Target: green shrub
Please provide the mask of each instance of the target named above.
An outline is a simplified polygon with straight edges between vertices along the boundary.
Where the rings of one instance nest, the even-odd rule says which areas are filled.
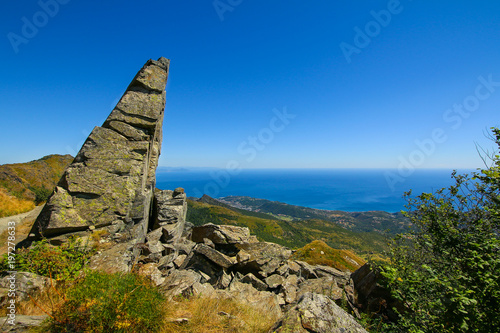
[[[52,313],[53,318],[45,329],[50,332],[158,332],[163,325],[164,298],[147,279],[131,273],[123,274],[111,274],[95,271],[91,271],[79,280],[66,292],[65,301],[59,309]]]
[[[35,204],[38,205],[44,202],[46,202],[52,193],[52,190],[46,188],[42,185],[41,187],[31,186],[29,188],[35,195]]]
[[[392,329],[405,332],[491,332],[498,331],[500,324],[498,312],[500,306],[500,155],[491,156],[493,165],[470,176],[453,174],[456,184],[446,189],[442,189],[433,194],[424,193],[414,198],[409,198],[408,210],[407,214],[414,226],[413,231],[395,238],[391,247],[391,262],[382,268],[382,273],[387,279],[387,283],[394,296],[403,302],[406,308],[399,321]],[[500,149],[500,130],[494,129],[497,144]]]
[[[16,251],[15,260],[16,270],[21,271],[30,272],[60,280],[69,281],[76,278],[87,263],[93,251],[82,246],[80,242],[77,238],[70,238],[68,241],[60,246],[54,246],[44,239],[35,243],[30,248],[20,249]],[[13,270],[8,267],[7,254],[0,259],[0,271],[4,271]]]

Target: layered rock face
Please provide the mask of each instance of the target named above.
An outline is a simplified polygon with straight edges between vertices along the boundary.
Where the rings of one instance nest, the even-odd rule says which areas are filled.
[[[169,67],[169,59],[161,58],[156,61],[150,59],[137,74],[114,109],[101,127],[96,127],[87,139],[71,165],[66,170],[35,224],[32,230],[31,238],[38,238],[42,235],[49,238],[105,227],[110,234],[127,232],[133,232],[135,238],[143,240],[149,226],[155,185],[155,173],[160,153],[162,137],[162,126],[165,103],[165,90]]]

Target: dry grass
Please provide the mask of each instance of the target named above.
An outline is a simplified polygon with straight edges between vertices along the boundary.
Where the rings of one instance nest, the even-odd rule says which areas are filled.
[[[35,203],[32,201],[23,199],[19,199],[6,193],[5,189],[0,188],[0,218],[3,217],[11,216],[27,212],[35,208]]]
[[[279,318],[271,311],[246,304],[236,300],[227,298],[195,297],[186,298],[180,297],[174,300],[165,302],[166,321],[160,333],[251,333],[268,332],[272,326]],[[53,286],[29,300],[17,303],[16,313],[20,315],[51,315],[64,304],[64,295],[68,288],[58,284],[57,288]],[[6,316],[6,308],[1,308],[0,316]],[[188,321],[180,322],[173,321],[184,317]]]
[[[16,303],[16,314],[21,315],[43,315],[50,314],[54,311],[60,307],[64,300],[64,295],[66,288],[61,285],[60,284],[57,288],[53,285],[44,291],[32,296],[29,300],[22,301]],[[0,316],[6,316],[7,311],[6,307],[2,307],[4,308],[0,308]],[[54,279],[52,283],[55,283]]]
[[[186,333],[191,332],[220,333],[249,333],[268,332],[274,323],[279,319],[273,312],[263,308],[258,308],[233,299],[224,298],[200,297],[192,297],[188,299],[182,298],[167,304],[167,322],[161,332],[164,333]],[[182,323],[172,322],[172,319],[185,318],[189,320]]]
[[[294,253],[293,258],[295,259],[304,261],[312,265],[325,265],[333,267],[340,270],[345,270],[354,271],[363,265],[366,261],[349,250],[344,250],[334,249],[330,247],[324,242],[319,240],[316,240],[299,249]]]

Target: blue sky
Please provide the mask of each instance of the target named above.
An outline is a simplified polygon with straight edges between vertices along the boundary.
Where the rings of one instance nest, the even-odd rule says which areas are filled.
[[[0,163],[26,162],[50,154],[75,154],[94,126],[100,126],[119,99],[135,74],[148,59],[163,56],[171,59],[162,153],[159,165],[224,167],[232,163],[244,168],[397,168],[405,164],[417,168],[474,168],[483,166],[474,143],[490,149],[494,145],[483,136],[490,126],[499,126],[500,90],[500,3],[495,1],[315,1],[278,1],[242,0],[190,1],[151,0],[146,2],[118,1],[40,0],[6,2],[0,15],[0,113]]]

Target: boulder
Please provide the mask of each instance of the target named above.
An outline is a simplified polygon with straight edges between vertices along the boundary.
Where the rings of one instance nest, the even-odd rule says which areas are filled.
[[[343,310],[329,298],[321,294],[309,293],[305,293],[299,300],[297,304],[286,313],[283,319],[276,323],[271,332],[282,333],[288,332],[301,333],[343,333],[347,332],[358,333],[367,333],[367,331],[351,316]]]
[[[33,332],[33,328],[41,326],[44,321],[50,316],[46,315],[40,315],[36,316],[26,315],[22,315],[16,314],[14,319],[7,317],[0,317],[0,326],[4,330],[1,332],[10,333],[24,333]],[[13,325],[8,322],[12,320]]]
[[[224,268],[228,268],[232,266],[236,263],[236,259],[231,258],[223,254],[209,246],[203,243],[195,245],[194,252],[202,255],[217,265]]]
[[[269,288],[273,289],[277,288],[283,284],[285,280],[286,279],[282,276],[278,274],[274,274],[264,279]]]
[[[267,290],[268,286],[268,285],[256,277],[251,273],[247,273],[240,281],[242,283],[251,284],[254,288],[260,291],[264,291]]]
[[[173,191],[167,190],[161,190],[155,189],[155,194],[153,204],[153,215],[156,219],[153,221],[153,227],[154,229],[162,227],[162,242],[167,243],[173,243],[181,237],[184,231],[187,211],[187,200],[183,188],[179,188]]]
[[[297,297],[299,298],[303,295],[307,293],[312,293],[321,294],[327,296],[333,300],[338,300],[342,298],[343,293],[343,289],[339,288],[335,279],[330,276],[320,278],[304,280],[303,282],[298,285]]]
[[[304,279],[309,279],[316,278],[318,277],[315,271],[313,266],[312,266],[306,262],[300,261],[294,261],[299,267],[299,268],[298,272],[299,276],[306,278]]]
[[[241,251],[242,250],[249,255],[248,260],[239,262],[237,269],[241,270],[244,273],[252,273],[259,277],[265,278],[273,273],[282,265],[286,262],[291,255],[291,250],[278,244],[265,242],[260,242],[256,243],[250,243],[238,244],[234,245]]]
[[[280,292],[286,304],[290,304],[295,302],[297,299],[297,286],[299,282],[299,278],[295,275],[289,275],[282,284]]]
[[[250,230],[246,227],[241,227],[226,225],[217,225],[209,223],[202,226],[193,227],[192,232],[191,238],[193,242],[199,243],[203,243],[205,238],[209,239],[211,241],[215,244],[239,244],[248,243],[254,240],[250,236]]]
[[[202,277],[199,273],[191,270],[172,270],[159,287],[160,292],[164,294],[168,299],[172,299],[173,297],[181,295],[187,297],[193,295],[193,286],[197,284],[195,288],[201,289],[200,284]]]
[[[362,311],[379,315],[392,321],[397,321],[398,315],[393,310],[394,307],[400,312],[406,311],[406,310],[402,303],[392,297],[390,291],[378,283],[379,279],[381,278],[378,272],[372,270],[369,264],[367,263],[351,274],[352,284],[352,289],[346,287],[346,290],[352,290],[354,295],[350,295],[354,305]]]
[[[158,269],[158,265],[153,263],[147,263],[149,264],[142,265],[139,269],[138,274],[149,278],[155,286],[161,285],[165,280],[165,279],[162,275],[161,271]]]
[[[0,278],[0,306],[5,307],[10,299],[9,294],[14,290],[16,294],[16,302],[21,301],[29,300],[29,297],[44,291],[51,286],[50,278],[27,272],[15,272]],[[54,279],[52,283],[55,283]]]

